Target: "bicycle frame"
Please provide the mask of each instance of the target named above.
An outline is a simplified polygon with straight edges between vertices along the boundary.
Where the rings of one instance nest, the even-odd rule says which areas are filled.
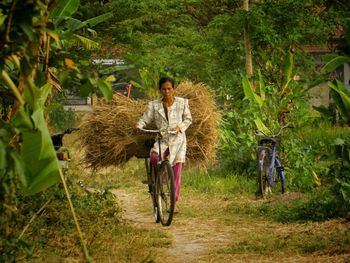
[[[282,193],[284,193],[285,187],[285,178],[284,171],[278,156],[277,155],[277,141],[273,138],[264,138],[259,140],[258,151],[259,154],[258,159],[258,176],[257,180],[258,184],[258,191],[259,195],[263,196],[267,194],[272,194],[272,188],[275,184],[276,180],[275,169],[276,169],[279,178],[281,182]]]
[[[271,147],[266,146],[262,145],[263,146],[258,146],[258,149],[260,153],[260,155],[262,154],[266,154],[266,151],[262,151],[260,150],[270,149],[268,150],[272,153],[270,158],[269,159],[269,178],[268,176],[269,184],[272,188],[273,187],[275,183],[275,167],[277,171],[281,180],[282,185],[283,184],[285,183],[285,179],[283,167],[281,165],[279,158],[276,153],[276,147],[275,145]],[[259,156],[259,161],[264,160],[264,156]]]

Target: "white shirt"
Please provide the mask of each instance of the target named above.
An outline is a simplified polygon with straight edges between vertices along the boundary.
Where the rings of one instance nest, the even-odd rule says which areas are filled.
[[[179,127],[180,131],[177,135],[168,134],[164,136],[161,140],[161,152],[162,156],[167,148],[169,148],[169,161],[171,165],[175,165],[176,163],[180,162],[184,163],[185,161],[187,142],[186,144],[186,136],[185,132],[192,122],[192,118],[187,99],[175,97],[174,102],[168,109],[168,120],[163,107],[162,99],[160,99],[149,102],[147,109],[139,121],[136,127],[143,128],[154,120],[158,130],[165,129],[170,130]],[[151,150],[157,152],[159,155],[159,146],[157,141]]]

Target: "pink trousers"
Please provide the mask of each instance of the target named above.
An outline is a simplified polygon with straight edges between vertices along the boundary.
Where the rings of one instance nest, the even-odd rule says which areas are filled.
[[[181,183],[181,173],[183,165],[183,163],[182,162],[178,162],[172,167],[173,169],[175,184],[175,201],[177,202],[179,199]],[[159,156],[157,152],[151,152],[150,156],[152,165],[157,167],[157,163],[159,159]],[[169,154],[169,152],[167,149],[164,153],[164,154],[163,158],[166,159]]]

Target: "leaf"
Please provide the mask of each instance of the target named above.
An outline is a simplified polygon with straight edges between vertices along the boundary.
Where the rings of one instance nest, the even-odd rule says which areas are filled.
[[[342,139],[338,137],[339,138],[336,138],[332,144],[333,145],[341,146],[345,145],[345,141]]]
[[[34,41],[34,32],[32,27],[27,24],[19,24],[19,28],[20,27],[31,42]]]
[[[350,202],[350,184],[337,178],[336,177],[337,184],[338,182],[341,186],[340,191],[342,194],[344,200],[348,202]]]
[[[19,110],[17,112],[13,120],[13,126],[17,128],[22,130],[25,129],[32,129],[33,127],[33,123],[30,117],[26,111],[25,111],[23,106],[21,106]]]
[[[346,93],[346,96],[350,97],[350,91],[345,87],[344,83],[340,81],[337,79],[336,78],[336,83],[339,90],[340,91],[344,93],[345,95]]]
[[[336,92],[332,90],[331,95],[335,103],[336,107],[339,112],[341,117],[347,119],[347,113],[342,101],[341,96]]]
[[[23,186],[26,187],[28,186],[27,177],[26,179],[24,164],[21,160],[19,156],[15,153],[14,152],[10,152],[10,157],[12,158],[14,165],[16,173],[18,176]]]
[[[134,86],[142,90],[144,88],[141,86],[142,85],[137,82],[132,80],[128,81]]]
[[[72,31],[72,32],[80,29],[88,25],[86,23],[74,18],[70,17],[69,16],[66,20],[66,21],[65,25],[68,30]]]
[[[75,41],[74,39],[70,39],[70,44],[75,45],[81,45],[85,48],[89,50],[91,50],[96,49],[100,47],[100,45],[99,43],[92,40],[83,36],[76,34],[74,34]],[[65,43],[66,45],[66,42]]]
[[[108,12],[108,13],[103,14],[92,18],[84,21],[84,23],[89,24],[90,27],[94,27],[94,26],[107,20],[113,17],[113,13],[112,12]]]
[[[80,94],[82,97],[86,97],[90,95],[90,92],[91,94],[93,90],[93,86],[89,80],[87,82],[82,85],[80,85],[79,91],[80,89]]]
[[[56,19],[54,18],[62,17],[66,16],[69,17],[73,14],[78,10],[80,4],[80,0],[61,0],[56,2],[57,4],[50,14],[50,18]]]
[[[332,82],[328,82],[328,86],[333,90],[332,94],[332,98],[333,98],[337,108],[342,118],[343,118],[347,121],[350,121],[350,97],[348,96],[341,90],[343,88],[340,88],[333,83]]]
[[[257,117],[254,121],[255,124],[258,130],[262,131],[263,133],[267,135],[271,134],[271,131],[267,128],[259,117]]]
[[[110,84],[99,79],[97,79],[96,83],[98,87],[101,91],[103,95],[107,102],[108,102],[112,99],[113,93],[112,89]]]
[[[114,75],[110,75],[104,79],[104,81],[113,82],[117,81],[116,80],[115,76]]]
[[[290,52],[289,51],[285,61],[283,68],[283,75],[281,91],[284,92],[285,92],[292,78],[293,60],[293,54]]]
[[[322,73],[329,73],[333,71],[337,68],[345,63],[349,63],[350,61],[350,57],[344,56],[339,56],[334,58],[324,65],[322,69],[321,70]]]
[[[243,88],[245,96],[252,101],[257,103],[260,108],[263,106],[263,101],[259,96],[255,94],[247,77],[245,76],[243,76],[242,81]]]
[[[56,76],[49,67],[48,72],[48,80],[47,78],[48,83],[49,83],[58,91],[62,91],[62,89],[60,83],[60,82]]]
[[[265,102],[265,92],[266,88],[265,85],[261,72],[260,68],[258,72],[259,76],[259,88],[260,96],[263,102],[264,100]]]
[[[7,15],[2,15],[4,14],[0,13],[0,28],[1,28],[3,24],[7,17]]]
[[[33,113],[32,118],[35,122],[37,129],[35,130],[25,130],[22,134],[23,141],[21,145],[21,157],[25,165],[27,186],[23,190],[24,194],[33,194],[42,191],[55,184],[60,180],[58,163],[49,132],[47,128],[42,109],[39,109]]]
[[[59,41],[59,37],[58,34],[49,30],[46,31],[48,35],[56,41]]]
[[[40,105],[40,106],[44,108],[45,106],[45,105],[47,98],[51,91],[52,87],[53,86],[49,83],[47,83],[41,87],[40,90],[40,98],[38,98],[38,102]]]
[[[0,139],[0,170],[5,170],[7,165],[6,154],[6,146]]]

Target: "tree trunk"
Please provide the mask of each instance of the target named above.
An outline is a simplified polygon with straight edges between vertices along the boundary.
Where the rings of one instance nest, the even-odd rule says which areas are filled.
[[[253,74],[252,56],[251,51],[250,34],[249,36],[248,22],[245,23],[244,33],[244,37],[245,53],[246,62],[245,64],[246,74],[251,83],[252,87],[254,88],[253,82],[251,78]],[[244,0],[243,3],[243,9],[248,12],[249,10],[249,0]]]

